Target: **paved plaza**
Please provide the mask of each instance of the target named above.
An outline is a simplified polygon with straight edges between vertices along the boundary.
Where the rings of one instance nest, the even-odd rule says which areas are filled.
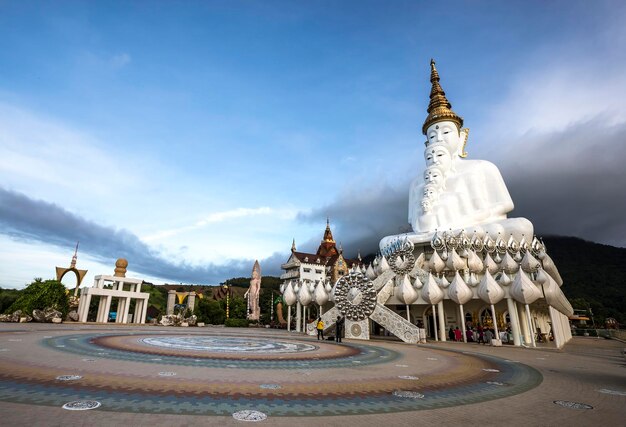
[[[626,418],[626,362],[622,354],[625,343],[593,338],[575,338],[561,352],[553,349],[495,348],[475,344],[441,343],[416,346],[388,340],[348,341],[338,344],[280,330],[223,328],[181,328],[63,324],[0,324],[0,412],[4,425],[150,425],[240,425],[249,423],[232,418],[235,413],[251,416],[248,411],[257,411],[268,416],[259,425],[334,425],[339,426],[420,425],[433,424],[442,425],[623,425]]]

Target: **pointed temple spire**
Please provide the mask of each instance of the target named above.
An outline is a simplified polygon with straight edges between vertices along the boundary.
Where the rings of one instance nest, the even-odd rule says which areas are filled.
[[[293,252],[297,251],[296,250],[295,238],[293,238],[291,250]]]
[[[71,264],[70,268],[74,268],[76,267],[77,257],[77,252],[79,244],[79,242],[78,240],[75,248],[75,252],[72,258]]]
[[[327,216],[327,223],[323,238],[317,251],[317,255],[325,256],[329,256],[336,255],[338,252],[336,246],[336,244],[331,231],[329,218]]]
[[[458,125],[460,130],[463,125],[463,118],[459,116],[451,110],[451,104],[447,99],[443,90],[439,82],[440,78],[436,68],[434,59],[431,59],[430,65],[431,67],[431,75],[430,79],[432,86],[430,94],[430,102],[427,110],[428,115],[423,125],[422,129],[424,136],[429,126],[437,122],[447,120],[454,122]]]

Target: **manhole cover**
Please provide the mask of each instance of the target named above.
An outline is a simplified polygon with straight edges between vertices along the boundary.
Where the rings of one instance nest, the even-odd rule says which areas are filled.
[[[281,387],[281,385],[277,384],[261,384],[260,387],[262,389],[280,389]]]
[[[420,393],[412,391],[400,390],[395,390],[392,394],[397,397],[406,398],[416,399],[420,399],[424,398],[424,395]]]
[[[244,410],[233,413],[233,418],[237,420],[244,421],[254,422],[263,421],[267,419],[267,415],[259,411],[253,410]]]
[[[159,372],[158,374],[159,376],[168,377],[175,376],[177,375],[176,372],[171,372],[165,371],[167,372]]]
[[[589,409],[593,409],[593,406],[587,404],[569,401],[560,400],[556,400],[552,402],[563,407],[564,407],[572,409],[582,409],[586,410]]]
[[[61,381],[73,381],[78,380],[82,378],[82,376],[78,375],[62,375],[56,377],[56,380]]]
[[[408,380],[417,380],[420,378],[416,376],[406,375],[402,375],[404,376],[398,376],[398,378]]]
[[[621,391],[606,389],[599,389],[598,392],[606,394],[622,396],[626,396],[626,392],[625,391]]]
[[[80,401],[75,401],[69,402],[63,405],[62,408],[68,410],[82,411],[87,410],[95,409],[101,406],[100,402],[88,400],[84,400]]]

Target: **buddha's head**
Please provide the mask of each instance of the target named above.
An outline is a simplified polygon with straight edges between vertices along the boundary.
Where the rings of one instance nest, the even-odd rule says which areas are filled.
[[[426,132],[427,140],[426,144],[428,148],[435,144],[445,145],[452,158],[462,155],[463,146],[467,137],[467,128],[460,129],[455,122],[446,120],[434,123],[429,126]]]
[[[443,171],[436,165],[432,165],[427,168],[424,172],[424,182],[426,185],[431,184],[441,188],[445,188],[445,179]]]
[[[438,199],[439,193],[439,189],[436,185],[430,184],[424,186],[422,197],[422,200],[426,200],[435,201]]]
[[[424,155],[426,162],[427,167],[435,166],[439,168],[442,173],[446,173],[451,170],[452,166],[452,155],[447,146],[441,142],[437,144],[430,145],[424,150]]]

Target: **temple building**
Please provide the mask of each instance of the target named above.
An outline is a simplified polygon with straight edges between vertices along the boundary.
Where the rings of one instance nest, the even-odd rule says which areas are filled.
[[[283,281],[297,280],[310,283],[326,282],[334,283],[341,277],[347,274],[352,267],[361,265],[360,259],[348,259],[343,256],[343,250],[340,244],[338,249],[332,233],[328,219],[323,238],[316,252],[312,253],[300,252],[296,250],[295,240],[292,242],[291,255],[286,263],[282,264],[281,267],[286,272],[280,276]]]

